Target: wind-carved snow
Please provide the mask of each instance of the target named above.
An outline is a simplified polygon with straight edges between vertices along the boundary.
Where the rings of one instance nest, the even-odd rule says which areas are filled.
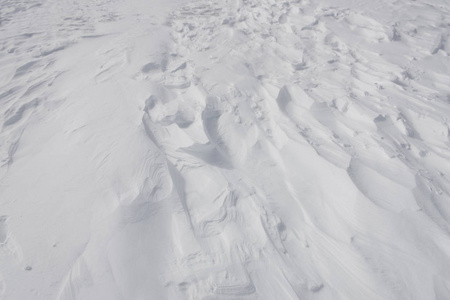
[[[40,2],[3,1],[0,10],[1,117],[0,242],[0,299],[450,299],[449,94],[450,7],[445,1],[401,3],[342,0],[318,1],[229,0],[225,1],[52,1]]]

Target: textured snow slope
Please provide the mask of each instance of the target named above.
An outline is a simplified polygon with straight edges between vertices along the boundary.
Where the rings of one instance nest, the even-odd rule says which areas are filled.
[[[444,0],[393,1],[345,0],[228,0],[168,1],[160,0],[0,1],[0,299],[116,300],[148,299],[450,299],[450,152],[449,129],[450,107],[450,4]]]

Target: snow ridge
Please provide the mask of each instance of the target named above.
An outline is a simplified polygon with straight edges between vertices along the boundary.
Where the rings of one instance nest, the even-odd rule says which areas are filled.
[[[132,1],[52,2],[41,3],[6,1],[2,11],[0,64],[5,67],[1,80],[1,203],[4,208],[0,215],[0,298],[13,299],[450,299],[450,247],[449,118],[449,5],[444,1],[406,3],[386,1],[289,1],[260,0]],[[40,16],[33,33],[27,20],[34,14]],[[45,15],[50,9],[58,19]]]

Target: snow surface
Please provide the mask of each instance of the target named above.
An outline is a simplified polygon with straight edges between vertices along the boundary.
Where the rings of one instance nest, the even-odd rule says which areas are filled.
[[[0,299],[120,300],[150,299],[450,299],[450,3],[446,0],[395,1],[391,0],[168,0],[0,0]]]

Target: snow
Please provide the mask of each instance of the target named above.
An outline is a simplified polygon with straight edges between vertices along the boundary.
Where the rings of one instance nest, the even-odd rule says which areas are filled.
[[[259,0],[153,0],[39,1],[1,0],[0,13],[0,299],[110,299],[450,299],[450,23],[449,1]]]

